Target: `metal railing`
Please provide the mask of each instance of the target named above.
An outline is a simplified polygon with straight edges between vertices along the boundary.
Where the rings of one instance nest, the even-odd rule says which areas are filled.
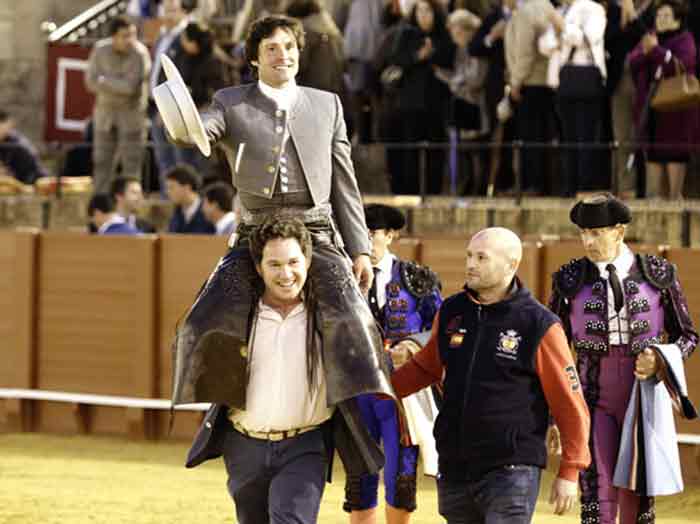
[[[126,12],[128,5],[128,0],[102,0],[93,6],[82,12],[51,32],[48,37],[48,41],[52,43],[60,41],[75,42],[88,37],[96,32],[110,20]]]
[[[556,142],[535,143],[516,140],[510,142],[464,141],[456,144],[421,141],[408,143],[388,142],[378,142],[354,145],[354,150],[360,157],[363,148],[383,148],[383,154],[401,152],[417,152],[418,195],[422,197],[428,196],[428,180],[431,175],[428,171],[428,155],[434,151],[443,151],[443,171],[440,176],[449,177],[449,191],[443,195],[458,196],[456,177],[462,176],[466,171],[459,158],[455,164],[454,157],[461,153],[490,155],[490,162],[483,165],[480,175],[488,178],[487,192],[485,196],[492,197],[496,194],[494,188],[497,174],[490,164],[496,156],[502,157],[510,152],[514,183],[510,195],[519,203],[523,196],[521,158],[525,150],[546,151],[559,155],[569,150],[579,150],[603,153],[610,153],[609,166],[601,166],[613,174],[625,168],[636,174],[635,162],[626,160],[625,165],[619,165],[619,155],[613,154],[623,150],[626,154],[642,155],[639,160],[643,159],[643,152],[655,144],[644,142],[621,142],[575,143]],[[69,151],[77,152],[82,148],[91,148],[93,143],[55,143],[51,144],[53,154],[59,159],[55,175],[78,176],[90,175],[90,172],[66,172],[65,160]],[[145,161],[142,175],[145,188],[154,188],[154,162]],[[700,144],[664,144],[664,147],[686,149],[696,153],[700,152]],[[142,146],[152,151],[159,146],[152,142],[146,142]],[[0,143],[0,149],[18,147]],[[145,159],[152,157],[148,154]],[[562,174],[566,174],[562,167]]]

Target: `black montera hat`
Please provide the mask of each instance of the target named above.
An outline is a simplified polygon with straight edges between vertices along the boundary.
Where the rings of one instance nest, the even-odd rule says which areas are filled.
[[[402,212],[396,208],[381,204],[370,204],[365,207],[365,216],[367,228],[371,230],[383,229],[400,230],[405,226],[406,220]]]
[[[604,193],[582,200],[575,204],[570,213],[570,220],[576,225],[581,228],[588,229],[594,228],[609,227],[619,224],[628,224],[631,220],[631,214],[629,208],[621,201],[608,193]]]

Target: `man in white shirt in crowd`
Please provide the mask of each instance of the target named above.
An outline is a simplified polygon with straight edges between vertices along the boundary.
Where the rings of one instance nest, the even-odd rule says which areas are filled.
[[[127,220],[129,224],[144,233],[156,233],[155,227],[148,221],[138,216],[144,200],[142,185],[139,179],[135,177],[125,176],[119,176],[113,182],[111,186],[110,195],[114,199],[116,212]]]
[[[90,220],[90,230],[100,235],[112,235],[116,234],[125,235],[137,235],[141,233],[139,230],[129,224],[124,217],[116,211],[114,199],[109,194],[103,193],[97,193],[91,199],[88,205],[88,216]]]
[[[236,216],[233,210],[233,202],[234,194],[232,186],[223,182],[216,182],[206,186],[203,190],[203,203],[202,208],[205,218],[215,226],[217,235],[229,236],[235,231],[236,221]]]

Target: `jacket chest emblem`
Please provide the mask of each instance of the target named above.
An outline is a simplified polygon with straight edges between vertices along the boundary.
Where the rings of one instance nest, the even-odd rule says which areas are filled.
[[[506,358],[513,360],[517,359],[518,350],[522,337],[514,330],[508,330],[505,332],[500,332],[496,355],[499,357]]]
[[[466,329],[457,329],[459,330],[451,335],[449,343],[449,347],[453,349],[461,347],[466,333]]]

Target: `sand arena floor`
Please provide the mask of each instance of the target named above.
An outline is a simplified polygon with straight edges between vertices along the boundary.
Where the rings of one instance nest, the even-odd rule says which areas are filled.
[[[0,524],[165,524],[186,523],[219,524],[235,522],[233,506],[226,492],[223,462],[211,462],[193,470],[187,470],[182,466],[188,445],[184,442],[138,442],[115,438],[29,434],[0,434]],[[657,502],[658,522],[665,524],[700,523],[700,485],[693,485],[680,496],[659,498]],[[319,523],[346,524],[348,520],[342,509],[344,478],[340,462],[336,460],[333,484],[326,485]],[[437,502],[434,480],[423,476],[419,483],[418,508],[412,519],[413,524],[438,524],[442,521],[437,513]],[[552,476],[547,471],[543,478],[540,497],[534,523],[578,524],[578,511],[564,517],[553,516],[551,507],[546,503]]]

